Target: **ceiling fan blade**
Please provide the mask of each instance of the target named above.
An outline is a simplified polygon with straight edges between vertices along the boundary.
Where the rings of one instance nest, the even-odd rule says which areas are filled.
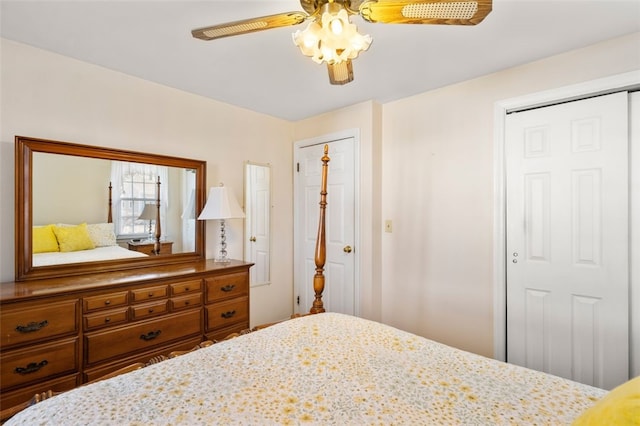
[[[475,25],[482,21],[492,10],[492,0],[446,0],[406,1],[368,0],[361,4],[359,10],[363,18],[369,22],[390,23],[429,24],[460,25]]]
[[[236,21],[192,30],[193,37],[204,40],[212,40],[225,37],[243,34],[281,27],[296,25],[305,21],[310,16],[303,12],[289,12],[273,15]]]
[[[354,80],[352,64],[351,59],[335,64],[327,64],[329,75],[330,83],[333,85],[343,85],[350,82]]]

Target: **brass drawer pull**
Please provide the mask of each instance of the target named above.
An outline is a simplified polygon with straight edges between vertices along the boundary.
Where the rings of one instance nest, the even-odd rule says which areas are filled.
[[[104,320],[105,323],[109,323],[111,320],[111,318],[110,317],[106,317]]]
[[[21,333],[28,333],[37,331],[43,328],[48,325],[48,320],[44,320],[40,322],[31,322],[26,325],[27,326],[19,325],[16,327],[16,331],[20,332]]]
[[[111,301],[109,300],[105,300],[104,304],[106,305],[110,305]]]
[[[221,290],[225,292],[229,292],[233,290],[236,287],[235,284],[230,284],[223,287],[221,287]]]
[[[161,330],[156,330],[158,331],[151,331],[145,335],[146,334],[140,335],[140,339],[145,340],[143,341],[148,341],[152,340],[156,338],[161,334]]]
[[[230,311],[228,311],[224,313],[221,314],[221,317],[227,319],[231,318],[232,317],[236,314],[236,311],[234,310]]]
[[[15,373],[23,375],[34,373],[40,370],[40,369],[48,364],[48,360],[44,360],[39,363],[30,363],[25,367],[16,367],[14,370]]]

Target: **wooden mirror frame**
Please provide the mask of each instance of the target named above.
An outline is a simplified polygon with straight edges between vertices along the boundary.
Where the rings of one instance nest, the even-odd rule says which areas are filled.
[[[37,152],[64,155],[151,164],[196,170],[195,208],[197,213],[204,207],[206,191],[206,165],[205,161],[131,151],[19,136],[15,136],[15,280],[20,281],[121,270],[160,265],[198,261],[205,259],[205,221],[195,221],[195,250],[191,252],[144,258],[111,260],[37,267],[32,267],[32,212],[33,202],[32,195],[33,153]]]

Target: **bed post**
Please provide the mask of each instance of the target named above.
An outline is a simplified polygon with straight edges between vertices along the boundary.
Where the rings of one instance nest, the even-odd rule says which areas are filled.
[[[326,257],[325,222],[325,217],[327,189],[327,178],[328,164],[330,160],[328,156],[328,145],[324,145],[324,154],[322,158],[322,168],[320,210],[320,214],[315,254],[316,272],[314,276],[313,285],[315,293],[315,298],[310,312],[311,314],[326,312],[323,306],[322,295],[325,285],[324,268]]]
[[[155,238],[154,247],[152,253],[155,255],[159,255],[161,250],[161,245],[160,240],[161,234],[160,211],[160,205],[161,207],[160,198],[160,186],[161,184],[159,175],[157,176],[156,201],[156,211],[155,232],[154,236]]]
[[[110,180],[108,188],[108,212],[107,223],[111,223],[113,222],[112,217],[112,183]]]

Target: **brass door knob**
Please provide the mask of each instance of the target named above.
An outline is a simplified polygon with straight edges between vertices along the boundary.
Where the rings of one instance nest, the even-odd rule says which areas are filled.
[[[252,242],[256,242],[256,237],[252,236],[251,238],[250,236],[250,241]]]
[[[348,245],[344,247],[343,250],[346,253],[351,253],[352,251],[352,247]]]

